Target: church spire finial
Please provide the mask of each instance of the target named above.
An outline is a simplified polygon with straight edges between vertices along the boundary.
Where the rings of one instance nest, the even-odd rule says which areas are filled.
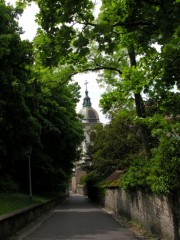
[[[91,101],[88,95],[87,85],[88,83],[86,79],[85,83],[86,87],[85,93],[85,97],[83,101],[83,107],[91,107]]]
[[[83,85],[86,85],[86,91],[84,92],[87,92],[87,84],[88,84],[87,80],[85,80],[85,84]]]

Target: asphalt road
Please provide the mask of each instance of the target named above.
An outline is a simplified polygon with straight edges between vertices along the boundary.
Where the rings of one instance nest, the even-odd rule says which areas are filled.
[[[31,229],[28,234],[24,234],[24,237],[18,237],[14,239],[31,240],[81,240],[133,240],[137,239],[132,232],[125,227],[119,224],[111,215],[107,213],[97,206],[91,203],[88,198],[80,195],[71,194],[69,198],[60,206],[53,210],[53,212],[44,220],[40,223],[36,227]]]

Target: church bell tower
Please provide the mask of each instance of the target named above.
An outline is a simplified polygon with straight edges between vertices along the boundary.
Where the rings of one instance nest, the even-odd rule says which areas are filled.
[[[86,175],[86,167],[91,166],[91,160],[89,152],[89,149],[90,145],[93,145],[93,141],[96,133],[94,127],[96,124],[100,123],[99,118],[99,116],[96,110],[92,107],[91,100],[88,94],[88,91],[87,86],[88,82],[86,80],[85,85],[86,85],[85,92],[85,96],[83,100],[82,108],[79,112],[78,114],[80,115],[83,126],[85,138],[80,147],[81,149],[81,159],[76,163],[75,172],[73,177],[72,190],[77,193],[77,186],[79,183],[82,176]]]

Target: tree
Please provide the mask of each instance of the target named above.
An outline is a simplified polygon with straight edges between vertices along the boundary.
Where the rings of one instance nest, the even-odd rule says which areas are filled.
[[[86,0],[82,1],[77,1],[72,4],[72,0],[60,1],[49,1],[45,3],[43,1],[37,0],[36,2],[41,10],[38,16],[38,22],[41,28],[35,41],[36,47],[40,51],[37,51],[37,59],[43,64],[47,66],[68,64],[71,68],[71,72],[70,76],[78,72],[104,70],[101,79],[112,86],[114,86],[114,82],[121,82],[118,87],[122,87],[125,94],[120,96],[124,98],[130,94],[134,99],[138,118],[145,118],[146,116],[144,104],[142,96],[142,91],[149,93],[151,88],[157,85],[157,92],[160,85],[167,86],[167,81],[162,81],[166,74],[162,77],[165,72],[163,68],[166,68],[165,59],[163,54],[158,54],[151,45],[155,42],[164,46],[170,42],[176,31],[178,24],[178,8],[179,4],[175,0],[163,1],[150,1],[142,0],[138,2],[132,0],[124,1],[103,1],[99,15],[97,19],[93,13],[95,2]],[[161,63],[153,74],[160,72],[159,79],[157,77],[155,83],[149,79],[144,69],[143,61],[148,58],[149,68],[153,67],[154,61],[161,59]],[[139,123],[140,135],[148,157],[150,154],[150,150],[147,127]],[[173,87],[176,80],[172,80],[170,85]],[[140,55],[141,61],[137,60]],[[79,30],[76,28],[80,26]],[[148,67],[145,68],[149,71]]]
[[[66,183],[66,188],[73,168],[73,163],[77,158],[77,148],[80,144],[83,138],[83,131],[81,123],[77,116],[75,109],[77,99],[77,93],[79,90],[79,86],[72,84],[65,84],[60,81],[58,74],[43,70],[41,75],[39,77],[43,94],[42,93],[42,98],[39,102],[40,117],[39,121],[41,122],[42,129],[40,137],[43,148],[41,151],[38,150],[34,157],[34,167],[35,171],[34,175],[38,174],[38,186],[36,183],[36,189],[45,191],[54,189],[55,190],[63,186],[62,182]],[[40,161],[39,167],[35,165]]]
[[[72,84],[68,82],[67,74],[60,75],[57,69],[45,69],[39,64],[34,65],[33,48],[32,43],[20,39],[21,30],[18,26],[17,21],[18,16],[22,11],[9,5],[5,5],[5,1],[0,1],[0,17],[1,21],[0,32],[0,41],[1,45],[0,52],[0,78],[1,82],[0,105],[0,156],[1,160],[0,165],[0,191],[17,191],[14,182],[18,185],[21,191],[28,192],[28,163],[27,159],[30,153],[31,155],[33,187],[34,191],[59,191],[67,186],[73,165],[73,161],[77,159],[77,146],[81,143],[83,136],[83,132],[81,123],[75,111],[75,107],[79,97],[79,88],[76,84]]]
[[[134,161],[131,165],[126,173],[121,180],[120,187],[126,189],[141,189],[158,194],[170,194],[175,196],[179,190],[179,178],[180,174],[179,170],[180,160],[180,154],[179,149],[180,145],[179,132],[179,119],[170,119],[171,123],[162,118],[157,121],[158,126],[153,129],[153,135],[157,138],[159,142],[157,146],[152,150],[152,155],[151,159],[147,162],[142,159],[138,159],[138,161]],[[163,127],[159,126],[163,124]]]
[[[46,66],[55,66],[59,68],[63,66],[62,70],[68,78],[79,72],[96,71],[100,71],[99,80],[101,84],[107,84],[110,90],[104,96],[102,100],[103,105],[107,111],[122,106],[128,109],[131,104],[133,98],[136,111],[136,115],[133,120],[138,126],[142,141],[147,157],[151,159],[151,148],[159,149],[164,141],[155,135],[156,140],[152,143],[153,132],[161,130],[167,133],[166,130],[165,116],[171,114],[176,118],[179,113],[178,109],[179,97],[178,93],[170,93],[176,84],[179,88],[179,76],[178,72],[179,54],[179,20],[178,15],[179,11],[179,2],[175,0],[141,0],[137,2],[133,0],[121,1],[114,1],[103,0],[99,15],[96,17],[93,12],[95,6],[95,2],[89,0],[77,1],[68,0],[60,1],[50,1],[35,0],[41,10],[36,19],[40,26],[35,42],[35,48],[36,62]],[[154,108],[149,111],[148,102],[154,103]],[[162,48],[159,52],[153,45],[157,44]],[[172,101],[175,103],[175,108],[170,108]],[[142,161],[138,160],[138,166],[142,166]],[[144,177],[140,176],[140,184],[142,179]],[[147,98],[145,104],[143,98]],[[155,153],[159,154],[158,149]],[[135,168],[139,170],[143,168]]]
[[[20,37],[21,29],[19,28],[16,20],[21,9],[6,6],[4,1],[0,1],[0,16],[1,20],[0,33],[0,41],[1,45],[0,52],[0,77],[1,81],[0,106],[1,121],[0,122],[1,141],[0,153],[1,159],[0,172],[2,177],[5,173],[11,174],[15,171],[14,166],[16,166],[18,158],[19,160],[27,156],[27,149],[31,143],[39,141],[39,128],[28,107],[25,101],[25,96],[26,88],[28,88],[28,80],[31,75],[30,67],[33,63],[32,48],[32,44],[26,41],[21,41]]]
[[[117,169],[126,170],[140,153],[142,154],[141,142],[139,138],[137,133],[138,129],[133,123],[132,117],[135,113],[132,111],[127,111],[123,114],[114,116],[111,122],[105,126],[101,125],[97,125],[96,130],[96,137],[93,145],[91,149],[92,155],[93,171],[102,179],[103,179],[110,175],[113,171]]]

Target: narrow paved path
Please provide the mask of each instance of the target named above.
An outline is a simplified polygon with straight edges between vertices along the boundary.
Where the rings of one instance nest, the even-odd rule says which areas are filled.
[[[108,214],[89,201],[88,198],[80,195],[71,194],[69,198],[60,206],[54,210],[52,214],[44,221],[32,232],[27,236],[20,239],[27,240],[76,240],[133,240],[137,239],[132,232],[130,232],[126,227],[122,226],[112,218],[112,216]]]

